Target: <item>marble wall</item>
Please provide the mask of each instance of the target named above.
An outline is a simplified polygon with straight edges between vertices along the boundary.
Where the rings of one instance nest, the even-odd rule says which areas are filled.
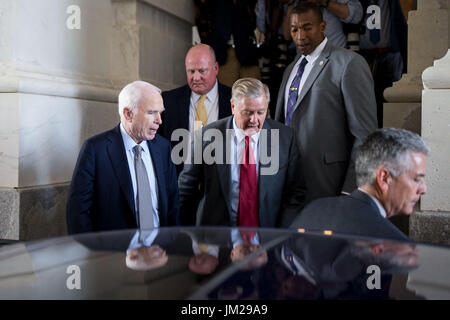
[[[449,38],[449,31],[448,0],[417,0],[417,10],[409,11],[408,24],[408,51],[407,71],[398,82],[394,83],[392,88],[387,88],[384,92],[384,96],[387,101],[384,105],[384,113],[383,126],[404,128],[416,132],[421,132],[420,124],[421,120],[422,73],[426,68],[432,65],[434,60],[440,58],[446,53],[447,49],[450,45]]]
[[[450,167],[449,163],[450,153],[450,81],[450,48],[444,57],[435,61],[432,67],[427,68],[422,74],[424,89],[422,95],[422,137],[431,149],[427,161],[426,170],[427,194],[422,196],[421,200],[420,211],[412,215],[411,226],[412,235],[414,240],[446,244],[450,244]]]
[[[428,158],[426,180],[428,187],[427,195],[423,196],[420,203],[420,208],[413,213],[409,220],[409,237],[418,241],[450,244],[450,204],[449,200],[450,188],[450,168],[448,160],[450,156],[450,150],[447,146],[450,136],[448,131],[450,115],[448,108],[450,81],[448,76],[450,68],[449,58],[441,60],[450,46],[450,5],[448,0],[417,0],[417,10],[409,11],[408,28],[408,72],[402,76],[402,79],[384,91],[384,96],[388,102],[384,104],[384,126],[404,128],[420,134],[431,147],[431,152]],[[439,65],[430,69],[433,63]]]
[[[135,1],[113,0],[113,7],[114,18],[112,55],[114,63],[112,65],[112,77],[116,86],[120,87],[134,79],[139,78],[152,83],[164,90],[180,86],[186,83],[184,60],[185,55],[191,44],[191,29],[194,22],[194,9],[192,4],[185,1]],[[164,12],[174,13],[169,15]]]
[[[184,56],[191,43],[191,28],[194,21],[194,6],[191,0],[167,1],[147,0],[1,0],[0,5],[0,113],[0,209],[0,238],[19,239],[32,239],[65,234],[65,204],[69,185],[80,147],[86,138],[111,128],[118,123],[117,96],[121,88],[127,83],[139,79],[146,80],[166,90],[185,83]],[[69,10],[73,6],[79,9],[79,14],[75,11]],[[79,28],[74,22],[79,17]]]
[[[3,93],[0,99],[0,109],[10,115],[14,115],[13,121],[7,117],[0,118],[0,136],[5,136],[5,140],[0,140],[1,155],[0,160],[1,187],[29,187],[70,181],[80,147],[85,139],[118,123],[119,119],[116,103],[111,103],[35,94],[13,93]]]

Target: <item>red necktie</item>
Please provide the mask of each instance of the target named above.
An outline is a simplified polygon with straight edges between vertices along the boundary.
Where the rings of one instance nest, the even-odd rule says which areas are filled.
[[[240,234],[242,238],[245,243],[251,244],[253,239],[256,235],[256,231],[252,230],[240,230]]]
[[[256,170],[256,165],[253,152],[249,140],[249,136],[245,136],[245,146],[243,158],[243,162],[240,166],[240,186],[239,195],[238,218],[238,226],[253,227],[259,227],[259,215],[258,194],[258,190]]]

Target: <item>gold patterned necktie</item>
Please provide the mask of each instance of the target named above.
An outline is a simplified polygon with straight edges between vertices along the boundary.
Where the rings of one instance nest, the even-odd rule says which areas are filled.
[[[195,120],[197,121],[201,121],[203,126],[206,126],[207,124],[207,117],[206,108],[204,102],[206,98],[206,95],[202,95],[200,99],[197,107],[196,118]]]

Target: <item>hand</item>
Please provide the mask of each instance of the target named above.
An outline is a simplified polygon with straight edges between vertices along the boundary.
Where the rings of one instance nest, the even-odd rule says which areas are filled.
[[[265,39],[265,34],[260,31],[256,28],[254,31],[256,42],[256,43],[258,47],[262,44],[264,43]]]

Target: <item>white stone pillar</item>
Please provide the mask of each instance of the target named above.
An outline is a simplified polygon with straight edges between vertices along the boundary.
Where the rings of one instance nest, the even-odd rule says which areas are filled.
[[[186,75],[184,63],[185,55],[192,43],[192,26],[195,22],[195,10],[192,0],[167,1],[163,0],[111,0],[114,14],[113,39],[113,46],[112,55],[113,59],[112,70],[112,77],[116,86],[121,87],[125,84],[137,78],[150,82],[164,90],[180,86],[186,83]]]
[[[384,97],[388,102],[384,104],[384,112],[383,127],[394,127],[407,129],[420,134],[421,119],[420,118],[421,112],[422,72],[428,67],[432,65],[433,61],[443,56],[449,47],[449,0],[417,0],[417,10],[410,11],[408,18],[408,69],[399,82],[395,82],[392,88],[387,88],[384,92]]]
[[[119,120],[117,109],[117,96],[124,83],[139,79],[147,80],[165,89],[181,84],[185,78],[184,55],[191,40],[191,29],[194,18],[194,6],[191,0],[168,1],[151,0],[0,0],[0,232],[0,238],[26,240],[66,234],[65,208],[69,184],[81,144],[88,137],[113,127]],[[79,16],[79,30],[76,24]]]
[[[422,95],[422,136],[432,151],[428,157],[426,170],[427,194],[422,197],[420,205],[421,212],[414,213],[411,220],[411,235],[415,240],[450,244],[450,129],[450,49],[442,59],[434,61],[434,66],[426,69],[423,73],[423,79],[424,89]]]

